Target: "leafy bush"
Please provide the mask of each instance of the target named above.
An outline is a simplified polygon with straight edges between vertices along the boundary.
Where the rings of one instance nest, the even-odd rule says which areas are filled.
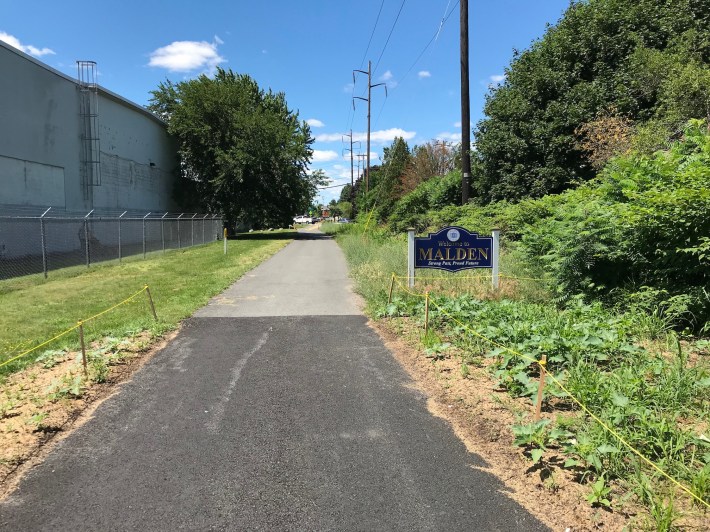
[[[415,227],[419,232],[430,225],[430,217],[426,215],[428,211],[437,211],[446,207],[460,202],[461,194],[461,176],[460,171],[454,171],[441,178],[431,178],[420,185],[412,192],[404,196],[394,205],[389,220],[390,228],[395,232],[403,232],[409,227]]]
[[[653,290],[659,296],[656,309],[670,311],[678,325],[701,329],[710,316],[710,271],[708,267],[710,224],[710,137],[702,121],[692,121],[686,129],[683,139],[673,145],[671,149],[651,156],[632,155],[615,159],[593,184],[554,197],[536,201],[544,213],[545,206],[553,202],[556,209],[547,209],[551,216],[534,221],[522,229],[523,249],[530,261],[539,261],[555,276],[560,297],[566,299],[576,294],[597,297],[628,306],[639,290]]]

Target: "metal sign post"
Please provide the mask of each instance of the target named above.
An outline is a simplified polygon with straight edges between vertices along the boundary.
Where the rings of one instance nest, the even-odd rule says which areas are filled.
[[[492,287],[497,290],[500,286],[499,279],[500,253],[500,229],[492,229],[492,249],[493,253],[492,260]]]
[[[408,232],[408,269],[407,273],[408,281],[408,287],[412,289],[415,285],[415,229],[409,227]]]
[[[408,229],[408,266],[409,288],[414,286],[415,268],[436,269],[453,272],[469,269],[486,268],[492,269],[492,287],[497,290],[499,286],[499,270],[500,230],[494,229],[491,237],[481,236],[477,233],[458,226],[450,226],[424,237],[414,238],[414,229]]]

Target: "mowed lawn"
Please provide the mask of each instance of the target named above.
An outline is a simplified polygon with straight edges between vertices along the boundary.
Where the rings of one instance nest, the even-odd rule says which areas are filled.
[[[49,273],[48,279],[35,275],[0,282],[0,364],[72,327],[78,322],[112,307],[148,285],[153,296],[159,322],[153,320],[146,294],[142,293],[129,302],[85,324],[85,333],[88,341],[106,336],[125,337],[147,329],[158,334],[171,329],[247,272],[282,248],[294,238],[294,232],[277,232],[251,233],[228,242],[228,254],[224,255],[221,241],[183,250],[175,250],[149,255],[147,259],[136,257],[125,259],[123,263],[97,264],[90,268],[74,267]],[[0,374],[18,370],[32,362],[48,349],[75,348],[79,345],[77,331],[73,332],[1,368]]]

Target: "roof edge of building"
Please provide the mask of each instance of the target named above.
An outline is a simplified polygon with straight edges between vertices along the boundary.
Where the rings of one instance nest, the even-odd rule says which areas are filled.
[[[5,42],[0,40],[0,46],[17,55],[52,73],[77,86],[79,86],[78,80],[50,66],[45,63]],[[143,114],[154,120],[162,125],[167,126],[166,122],[154,114],[144,107],[98,84],[98,91],[106,96]]]

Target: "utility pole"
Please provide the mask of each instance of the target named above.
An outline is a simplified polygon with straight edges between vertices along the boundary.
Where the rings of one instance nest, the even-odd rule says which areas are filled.
[[[353,174],[354,170],[354,166],[353,159],[354,161],[353,144],[353,134],[351,129],[349,134],[344,134],[343,136],[349,137],[350,141],[350,150],[349,148],[351,163],[351,191],[350,196],[351,202],[354,202],[354,178]],[[361,141],[356,141],[359,143]]]
[[[352,98],[367,101],[368,105],[367,118],[367,165],[365,177],[365,184],[366,194],[369,190],[370,163],[370,159],[371,111],[371,89],[378,86],[384,86],[387,97],[387,90],[386,83],[381,83],[373,85],[371,82],[371,61],[368,60],[368,71],[358,70],[353,70],[353,83],[355,83],[355,73],[358,72],[368,75],[368,98],[360,97],[354,97]],[[353,100],[353,108],[355,107],[355,103]]]
[[[460,0],[460,41],[461,99],[462,155],[462,205],[468,203],[469,199],[470,175],[471,170],[470,159],[470,109],[469,86],[469,49],[468,26],[468,0]]]

